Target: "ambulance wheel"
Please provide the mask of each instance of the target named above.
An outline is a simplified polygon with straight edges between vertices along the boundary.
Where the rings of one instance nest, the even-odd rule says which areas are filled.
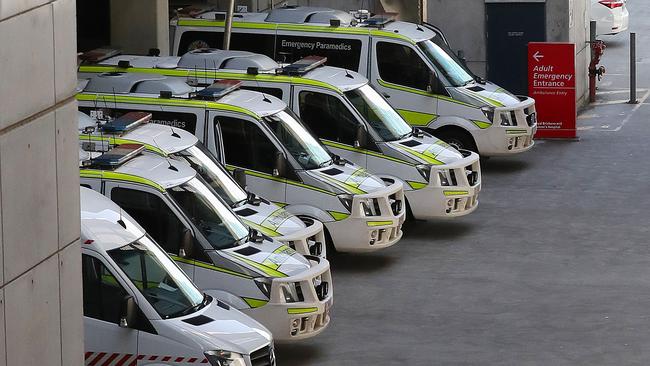
[[[331,260],[337,252],[330,234],[327,228],[324,228],[325,237],[326,241],[326,259],[328,259],[328,261],[332,261]]]
[[[478,150],[471,134],[463,129],[458,127],[444,127],[434,131],[434,135],[440,139],[446,142],[450,145],[457,149],[462,149],[472,151],[478,153]]]

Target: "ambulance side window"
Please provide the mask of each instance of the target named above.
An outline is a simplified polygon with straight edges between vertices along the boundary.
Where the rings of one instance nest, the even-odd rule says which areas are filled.
[[[107,267],[99,259],[83,254],[82,259],[83,297],[83,302],[84,316],[117,324],[119,325],[121,304],[124,298],[128,294]]]
[[[342,143],[344,144],[353,145],[356,137],[356,130],[358,121],[345,105],[337,97],[322,93],[306,91],[302,91],[299,95],[299,106],[300,116],[304,123],[320,138]]]
[[[243,50],[258,53],[265,54],[269,56],[273,55],[275,40],[275,34],[267,34],[235,32],[231,34],[231,50]],[[182,35],[179,44],[178,57],[189,51],[198,48],[223,48],[223,32],[186,31]]]
[[[414,49],[407,46],[389,42],[378,42],[376,48],[376,58],[378,66],[378,71],[382,80],[392,83],[409,87],[426,91],[429,83],[431,71]]]
[[[219,116],[215,118],[214,123],[220,125],[224,147],[226,163],[232,165],[244,168],[272,174],[275,163],[274,158],[278,149],[260,129],[258,126],[251,122],[235,118]]]
[[[358,71],[361,57],[362,42],[360,39],[327,37],[319,36],[310,37],[308,36],[286,35],[278,35],[277,38],[275,60],[282,62],[292,63],[304,57],[313,55],[327,57],[327,65]]]
[[[175,214],[162,199],[155,195],[147,192],[125,188],[118,187],[111,190],[111,199],[131,215],[166,252],[176,255],[178,255],[185,227]]]

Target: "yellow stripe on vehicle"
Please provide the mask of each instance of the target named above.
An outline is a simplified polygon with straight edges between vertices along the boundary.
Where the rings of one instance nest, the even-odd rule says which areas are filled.
[[[169,106],[194,107],[213,110],[220,110],[244,114],[258,119],[262,118],[255,113],[247,109],[217,102],[205,101],[177,98],[168,99],[164,98],[140,97],[116,95],[84,93],[80,93],[75,96],[78,101],[88,101],[96,103],[98,107],[102,106],[100,102],[112,107],[111,103],[122,103]]]
[[[261,232],[266,235],[270,237],[275,237],[282,236],[282,234],[274,230],[258,224],[252,221],[246,219],[242,217],[240,217],[245,224],[256,230]]]
[[[236,254],[233,254],[234,256],[253,267],[272,277],[287,277],[287,275],[275,269],[269,267],[261,263],[259,263],[244,257],[244,256]]]
[[[97,170],[85,169],[80,169],[80,177],[84,178],[88,178],[105,179],[123,181],[142,184],[152,187],[162,192],[166,191],[163,186],[151,180],[141,177],[129,174],[110,171]]]
[[[266,305],[268,302],[267,300],[263,300],[251,298],[243,297],[241,298],[252,308],[258,308]]]
[[[421,126],[427,126],[438,117],[438,115],[407,110],[397,109],[397,111],[410,125]]]
[[[247,279],[251,279],[254,277],[241,273],[228,269],[212,265],[212,264],[199,261],[191,259],[184,258],[173,255],[169,256],[175,261],[187,264],[196,266],[202,268],[216,271],[235,276]]]
[[[444,195],[447,196],[465,195],[466,195],[470,192],[466,191],[444,191]]]
[[[480,109],[480,107],[475,105],[474,105],[464,102],[445,96],[437,94],[434,96],[439,100],[446,101],[448,102],[457,104],[476,109]]]
[[[333,185],[336,186],[341,189],[347,193],[354,194],[363,194],[368,193],[358,188],[344,182],[339,181],[333,178],[328,176],[324,173],[320,173],[319,175],[322,179],[323,178],[329,182]]]
[[[346,219],[351,215],[347,213],[343,213],[335,211],[327,211],[332,217],[336,221],[341,221]]]
[[[391,225],[394,223],[391,221],[368,221],[367,224],[367,226],[371,227],[384,226]]]
[[[404,160],[379,153],[372,151],[361,149],[357,149],[350,145],[347,145],[332,141],[324,139],[320,139],[324,145],[345,150],[359,153],[388,160],[405,165],[414,166],[414,165]]]
[[[436,95],[433,94],[426,91],[399,85],[387,82],[377,78],[377,82],[381,85],[387,88],[393,89],[416,94],[432,98],[436,98]]]
[[[304,314],[316,312],[318,311],[318,308],[314,307],[310,307],[308,308],[288,308],[287,310],[288,314]]]
[[[80,66],[77,72],[84,73],[128,72],[131,73],[149,73],[173,77],[192,78],[213,80],[218,79],[243,80],[248,81],[306,85],[324,88],[342,94],[342,90],[330,84],[315,80],[305,78],[271,74],[263,74],[253,75],[244,73],[226,72],[222,72],[206,69],[172,69],[142,68],[134,67],[122,68],[115,66],[100,66]]]
[[[273,175],[256,171],[249,170],[245,170],[245,173],[248,175],[254,176],[259,178],[271,180],[311,190],[321,193],[329,195],[336,196],[336,194],[332,192],[323,189],[287,179],[273,176]],[[226,165],[227,170],[232,171],[238,167],[230,165]]]
[[[400,144],[395,144],[394,146],[406,152],[418,157],[428,163],[438,165],[444,165],[444,163],[440,161],[433,156],[427,154],[428,150],[423,153],[419,152],[415,150],[404,146]]]
[[[527,132],[527,130],[523,129],[519,129],[517,130],[506,130],[506,134],[512,135],[515,134],[526,134]]]
[[[297,252],[286,245],[281,245],[272,252],[262,263],[264,265],[268,267],[276,270],[287,260]],[[281,262],[273,260],[279,256],[283,261]]]
[[[428,184],[426,183],[417,182],[413,181],[406,181],[412,189],[417,190],[425,188]]]
[[[481,129],[485,129],[490,127],[491,125],[492,127],[492,123],[485,122],[476,120],[471,120],[471,122],[475,124],[475,125]]]

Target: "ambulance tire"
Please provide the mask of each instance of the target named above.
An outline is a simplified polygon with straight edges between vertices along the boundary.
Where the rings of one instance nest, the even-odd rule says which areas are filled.
[[[406,208],[406,221],[409,222],[413,222],[416,220],[412,212],[412,210],[409,202],[407,198],[405,196]]]
[[[465,130],[461,128],[453,126],[447,126],[433,131],[433,134],[440,139],[446,142],[452,146],[457,149],[463,149],[478,153],[477,147],[471,134]]]
[[[334,256],[335,256],[337,252],[330,234],[327,228],[325,226],[324,230],[326,242],[326,260],[331,261]]]

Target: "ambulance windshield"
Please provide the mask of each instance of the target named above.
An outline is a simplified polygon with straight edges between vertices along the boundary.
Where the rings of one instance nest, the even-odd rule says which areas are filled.
[[[473,76],[468,73],[464,67],[451,56],[439,45],[431,39],[416,43],[420,49],[434,65],[438,72],[439,72],[450,82],[451,86],[458,87],[466,85],[474,80]]]
[[[332,159],[330,155],[320,143],[297,119],[292,111],[286,110],[267,117],[263,119],[277,138],[302,167],[307,170],[316,169],[327,165]]]
[[[108,251],[109,255],[137,288],[163,319],[171,318],[189,314],[199,309],[207,303],[207,299],[194,285],[180,269],[147,235],[128,245]]]
[[[194,225],[208,241],[211,246],[217,250],[224,249],[236,246],[248,238],[249,230],[216,194],[201,180],[196,177],[181,185],[168,189],[171,196],[181,209]]]
[[[182,160],[190,164],[192,168],[196,171],[226,203],[233,207],[239,203],[247,199],[247,194],[234,180],[216,160],[212,154],[200,143],[187,149],[174,154],[173,157],[179,160]]]
[[[368,122],[384,141],[393,141],[401,139],[411,133],[412,129],[394,109],[368,84],[360,88],[346,92],[345,93],[348,98],[357,110]]]

